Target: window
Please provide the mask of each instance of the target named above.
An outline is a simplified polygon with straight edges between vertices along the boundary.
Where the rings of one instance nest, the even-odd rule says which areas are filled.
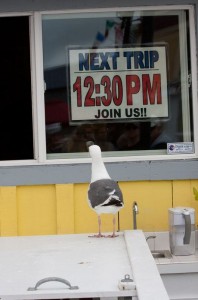
[[[128,160],[135,158],[152,159],[171,158],[167,153],[167,144],[192,144],[191,154],[184,157],[194,157],[194,142],[196,142],[196,101],[196,64],[194,64],[195,51],[193,15],[192,6],[171,6],[161,7],[123,8],[118,11],[111,9],[76,13],[66,12],[34,13],[30,15],[0,16],[2,45],[0,49],[1,59],[1,85],[0,93],[1,117],[0,121],[1,127],[0,135],[1,139],[0,160],[5,161],[33,160],[38,157],[38,162],[46,162],[46,154],[48,159],[72,159],[89,157],[86,142],[91,141],[100,146],[103,152],[103,157],[120,160],[124,157]],[[40,109],[42,105],[43,91],[40,82],[44,77],[44,112]],[[42,41],[38,37],[39,23],[42,27]],[[32,18],[35,18],[35,39],[33,33]],[[43,57],[38,50],[42,43]],[[41,120],[44,114],[45,125]],[[44,140],[46,148],[41,146]],[[32,101],[32,91],[34,96]]]
[[[45,97],[46,146],[48,158],[64,158],[87,157],[86,142],[90,140],[101,147],[104,156],[111,156],[115,157],[141,155],[167,155],[167,143],[179,143],[194,142],[193,120],[192,75],[189,18],[189,10],[179,9],[166,10],[125,10],[119,11],[70,14],[45,14],[42,19]]]

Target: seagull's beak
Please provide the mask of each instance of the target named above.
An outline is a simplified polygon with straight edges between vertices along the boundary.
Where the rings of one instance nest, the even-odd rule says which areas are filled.
[[[92,141],[87,141],[86,144],[87,148],[89,149],[90,146],[94,145],[94,142]]]

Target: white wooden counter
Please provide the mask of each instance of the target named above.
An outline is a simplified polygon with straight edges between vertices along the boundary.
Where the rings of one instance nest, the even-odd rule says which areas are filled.
[[[0,237],[0,297],[2,300],[29,299],[62,299],[67,298],[114,297],[135,296],[138,294],[138,300],[167,300],[168,298],[159,274],[154,268],[155,262],[152,258],[146,242],[141,231],[128,231],[120,234],[118,238],[91,238],[86,234],[43,236],[21,237]],[[34,287],[38,281],[47,277],[56,277],[68,280],[72,286],[78,286],[80,289],[71,289],[63,283],[57,282],[48,282],[40,285],[37,290],[32,291],[28,291],[28,287]],[[138,288],[131,290],[119,290],[118,283],[123,279],[126,274],[135,279]],[[146,248],[146,254],[143,258],[145,270],[139,262]],[[148,254],[148,264],[146,265],[146,257]],[[141,278],[140,272],[143,272],[143,277]],[[133,265],[136,274],[133,274]],[[138,247],[142,249],[138,252]],[[147,279],[145,275],[148,271]],[[146,291],[145,295],[142,290]],[[137,254],[137,258],[133,257]]]

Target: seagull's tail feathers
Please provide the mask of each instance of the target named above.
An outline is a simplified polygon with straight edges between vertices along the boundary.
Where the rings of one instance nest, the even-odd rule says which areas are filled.
[[[100,205],[103,206],[112,206],[123,207],[123,205],[124,205],[122,200],[120,200],[118,196],[114,195],[112,197],[112,195],[102,204]]]

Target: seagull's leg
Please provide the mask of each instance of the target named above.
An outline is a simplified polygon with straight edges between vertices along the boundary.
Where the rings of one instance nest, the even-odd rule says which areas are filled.
[[[96,235],[88,236],[91,237],[97,237],[98,238],[105,237],[105,236],[101,234],[101,218],[99,214],[98,217],[98,221],[99,233]]]
[[[107,236],[113,238],[115,237],[117,237],[119,236],[115,234],[116,230],[116,216],[114,213],[113,218],[113,231],[112,235]]]
[[[113,232],[112,236],[115,237],[116,235],[115,236],[116,224],[116,218],[114,214],[113,217]]]
[[[101,237],[102,237],[101,230],[101,222],[102,224],[101,220],[101,216],[99,214],[98,216],[98,220],[99,232],[98,236]]]
[[[113,218],[113,232],[112,237],[116,237],[119,236],[115,234],[116,230],[116,216],[114,213]]]

